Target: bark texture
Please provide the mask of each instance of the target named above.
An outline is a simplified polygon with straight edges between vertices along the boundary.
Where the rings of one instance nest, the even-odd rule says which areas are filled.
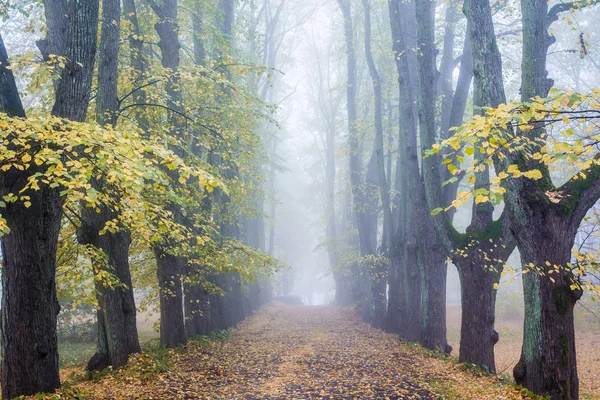
[[[117,220],[119,214],[105,207],[99,212],[82,205],[82,225],[78,237],[81,244],[93,245],[106,255],[106,264],[93,261],[96,271],[105,270],[116,278],[122,284],[114,289],[105,286],[102,281],[96,284],[97,301],[100,308],[98,312],[98,338],[97,351],[88,363],[88,370],[101,370],[110,364],[116,369],[126,364],[130,354],[141,351],[138,338],[136,323],[136,309],[129,265],[129,247],[131,240],[129,232],[125,230],[115,233],[100,233],[108,221]],[[100,125],[116,126],[118,107],[117,85],[118,81],[118,62],[120,31],[120,0],[104,0],[102,7],[102,21],[99,54],[98,86],[96,104],[96,119]],[[101,192],[109,189],[103,180],[94,180],[93,185]]]
[[[61,220],[63,199],[60,195],[60,189],[52,189],[45,185],[40,185],[40,190],[29,193],[31,205],[27,210],[22,204],[9,204],[4,215],[12,232],[2,240],[3,257],[2,338],[3,351],[2,370],[2,398],[11,398],[43,391],[50,392],[59,387],[57,339],[56,334],[56,320],[59,310],[55,285],[57,240]],[[60,50],[56,54],[65,56],[68,62],[55,86],[55,102],[52,109],[52,115],[75,121],[84,121],[87,112],[96,51],[98,16],[98,1],[60,1],[49,1],[45,6],[48,28],[47,41],[40,41],[44,55],[47,49]],[[20,190],[31,171],[20,172],[10,171],[3,176],[3,189]],[[11,103],[18,97],[10,75],[4,70],[0,77],[3,88],[9,87]],[[20,112],[21,107],[13,104],[10,109]]]
[[[417,228],[422,223],[414,210],[424,203],[421,197],[423,189],[419,167],[417,143],[416,117],[414,104],[415,100],[416,60],[414,51],[411,51],[411,39],[416,38],[416,29],[414,22],[414,2],[405,3],[399,0],[388,0],[390,22],[399,86],[399,151],[396,167],[396,191],[400,194],[396,203],[398,210],[396,229],[391,245],[388,309],[385,324],[387,330],[397,333],[403,339],[416,342],[420,340],[421,320],[421,277],[418,258],[418,235]],[[415,41],[412,48],[416,47]]]
[[[186,343],[185,324],[183,306],[182,274],[184,274],[185,260],[174,254],[176,244],[173,240],[166,239],[155,246],[154,251],[157,263],[157,274],[160,291],[160,339],[161,345],[172,348]],[[170,70],[171,74],[166,85],[167,107],[176,112],[169,112],[168,119],[170,134],[181,139],[182,133],[182,122],[179,113],[183,112],[181,85],[178,70],[180,62],[180,45],[178,37],[178,0],[164,0],[159,4],[151,2],[152,8],[158,17],[158,21],[154,27],[160,39],[158,43],[161,51],[161,63],[164,68]],[[180,220],[181,211],[178,205],[170,205],[171,211]],[[173,172],[168,171],[174,183],[178,179]],[[176,148],[171,148],[177,152]]]

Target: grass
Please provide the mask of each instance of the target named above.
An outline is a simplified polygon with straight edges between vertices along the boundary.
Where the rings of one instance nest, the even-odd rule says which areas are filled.
[[[96,342],[88,343],[60,343],[58,347],[59,353],[59,367],[62,369],[67,369],[71,372],[71,370],[86,366],[88,361],[93,355],[96,349]],[[157,318],[154,314],[138,313],[137,324],[139,340],[144,349],[158,346],[159,333],[154,328]]]
[[[80,343],[74,344],[68,343],[64,343],[58,345],[59,355],[59,368],[71,368],[85,365],[95,352],[96,347],[95,343]]]

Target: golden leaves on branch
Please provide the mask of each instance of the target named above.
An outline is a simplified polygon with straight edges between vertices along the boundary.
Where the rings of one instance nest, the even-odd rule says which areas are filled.
[[[484,108],[481,115],[475,115],[472,120],[456,128],[453,136],[436,144],[425,154],[430,157],[443,151],[442,162],[453,177],[446,183],[453,183],[463,178],[474,189],[461,193],[449,207],[434,210],[433,214],[460,207],[472,197],[477,204],[488,202],[499,204],[503,199],[509,179],[528,179],[536,181],[550,178],[550,173],[564,178],[586,179],[590,169],[600,165],[596,144],[600,142],[600,132],[595,121],[600,118],[600,89],[593,89],[589,93],[581,94],[569,91],[553,90],[550,97],[544,99],[539,97],[527,102],[518,101],[499,105],[496,109]],[[478,174],[487,170],[492,174],[490,187],[478,187]],[[559,197],[550,191],[550,201],[554,201]]]

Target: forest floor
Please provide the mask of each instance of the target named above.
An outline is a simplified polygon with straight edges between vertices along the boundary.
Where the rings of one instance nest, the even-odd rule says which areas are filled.
[[[580,398],[587,400],[600,400],[600,351],[600,330],[597,319],[591,316],[582,316],[580,307],[575,316],[576,339],[578,372],[580,383]],[[495,327],[501,337],[495,348],[496,372],[506,379],[512,379],[512,370],[520,358],[523,336],[523,319],[522,310],[513,310],[510,314],[504,309],[497,310]],[[458,357],[460,337],[461,315],[460,304],[449,304],[447,308],[447,327],[448,341],[453,347],[452,356]]]
[[[526,398],[519,389],[495,376],[486,375],[458,363],[453,359],[423,349],[418,346],[400,343],[396,336],[374,329],[362,322],[356,312],[332,306],[306,307],[275,303],[266,307],[231,331],[229,338],[218,340],[192,340],[185,348],[169,351],[156,349],[134,357],[128,366],[120,370],[101,374],[92,380],[64,379],[65,387],[47,399],[79,398],[90,399],[441,399],[519,399]]]

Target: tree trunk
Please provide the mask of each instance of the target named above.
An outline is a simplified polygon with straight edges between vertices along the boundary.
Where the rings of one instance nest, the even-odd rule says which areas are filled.
[[[98,345],[96,353],[88,363],[88,371],[101,370],[110,365],[117,368],[126,364],[130,354],[136,353],[141,351],[138,338],[136,323],[136,309],[128,259],[129,248],[131,240],[129,232],[123,231],[113,233],[99,234],[106,222],[115,218],[117,214],[105,209],[98,213],[91,209],[84,209],[82,219],[85,223],[78,234],[79,243],[90,244],[101,250],[106,256],[107,264],[100,264],[93,261],[95,271],[104,270],[112,274],[122,285],[114,288],[105,287],[104,282],[96,282],[96,294],[99,306],[98,333]]]
[[[2,309],[2,340],[3,348],[2,371],[2,397],[7,400],[23,395],[32,395],[38,392],[52,392],[60,386],[56,329],[57,316],[60,308],[57,300],[55,282],[57,242],[62,214],[62,198],[56,190],[40,184],[40,190],[26,194],[31,197],[31,207],[27,209],[20,203],[8,204],[3,214],[11,231],[2,241],[3,266]]]
[[[367,210],[370,205],[364,192],[365,188],[363,184],[361,155],[359,149],[359,136],[356,124],[357,120],[356,95],[357,79],[357,64],[354,46],[354,39],[351,4],[346,0],[337,0],[343,16],[347,58],[347,114],[349,138],[349,168],[354,216],[358,230],[360,257],[364,258],[373,254],[375,249],[372,240],[371,216]],[[372,289],[370,281],[370,274],[362,261],[359,265],[360,271],[358,277],[360,283],[361,305],[363,320],[370,322],[372,317]]]
[[[156,248],[155,253],[157,265],[157,274],[160,292],[159,296],[160,300],[160,345],[169,348],[173,348],[186,343],[186,335],[182,301],[183,295],[181,277],[183,266],[183,259],[164,252],[160,249]]]
[[[182,274],[184,270],[185,260],[172,254],[175,240],[165,240],[155,246],[154,250],[157,263],[157,273],[160,291],[161,337],[161,345],[168,347],[175,347],[186,343],[185,324],[183,313],[183,305]],[[166,85],[167,104],[169,108],[178,112],[183,112],[183,102],[180,78],[177,72],[180,62],[180,45],[178,37],[178,0],[164,0],[159,4],[151,3],[153,9],[158,17],[158,21],[154,27],[160,39],[159,44],[162,56],[161,61],[162,66],[172,72]],[[181,118],[176,112],[170,112],[168,118],[170,134],[177,138],[181,138],[182,123]],[[170,205],[176,218],[181,212],[178,205]],[[173,181],[177,183],[177,175],[172,171],[167,171]],[[177,152],[177,148],[172,149]]]
[[[425,347],[429,349],[436,350],[446,353],[450,353],[452,349],[447,343],[446,330],[446,303],[447,253],[438,242],[433,226],[430,226],[429,232],[429,236],[420,238],[425,242],[429,242],[427,245],[419,246],[419,265],[421,269],[421,307],[422,313],[421,320],[420,343]]]
[[[7,204],[4,216],[12,233],[3,237],[2,246],[4,260],[2,306],[2,393],[4,398],[11,398],[43,391],[50,392],[60,386],[56,332],[56,320],[59,309],[55,289],[56,251],[64,200],[60,193],[60,188],[51,189],[45,185],[40,185],[39,191],[23,193],[30,196],[31,206],[27,209],[21,204]],[[76,121],[83,121],[86,115],[90,94],[96,49],[98,17],[98,1],[79,2],[73,1],[66,6],[64,2],[54,1],[45,5],[48,24],[48,41],[40,41],[41,48],[64,50],[58,55],[65,55],[68,60],[68,71],[62,71],[61,79],[55,85],[55,102],[52,109],[52,115]],[[23,107],[14,103],[18,96],[12,75],[3,67],[0,76],[2,89],[0,105],[9,105],[5,111],[20,112]],[[18,191],[35,168],[21,173],[10,171],[3,175],[2,190]],[[6,52],[2,42],[0,54],[2,65],[7,66]],[[64,25],[65,14],[67,22],[66,35]]]
[[[462,313],[460,337],[460,344],[459,361],[477,365],[492,373],[496,373],[495,366],[494,347],[499,338],[498,332],[494,329],[495,317],[495,304],[497,291],[493,287],[500,281],[500,275],[497,270],[487,270],[483,268],[484,263],[479,260],[472,261],[468,259],[460,264],[456,264],[459,274],[461,286],[461,299]]]
[[[462,236],[461,243],[454,243],[457,250],[452,256],[461,278],[463,311],[459,360],[486,367],[490,371],[495,372],[495,363],[493,347],[497,341],[497,334],[494,330],[494,308],[496,293],[493,285],[498,282],[503,266],[515,247],[515,242],[510,231],[510,222],[505,213],[496,221],[492,221],[493,207],[489,204],[479,204],[472,207],[472,220],[466,235]],[[467,17],[468,37],[470,41],[475,80],[474,85],[474,105],[479,108],[484,107],[496,107],[505,101],[502,73],[502,62],[495,38],[495,33],[489,1],[483,2],[470,0],[465,2],[464,11]],[[476,174],[478,187],[489,188],[490,182],[488,170]],[[494,271],[489,268],[489,260],[493,260]],[[477,157],[480,161],[483,156],[478,153]],[[465,253],[469,257],[461,257]]]
[[[520,226],[513,229],[518,242],[523,266],[533,265],[541,271],[531,271],[523,276],[525,307],[525,319],[523,347],[521,357],[513,372],[516,382],[539,394],[548,395],[553,399],[579,399],[579,382],[577,372],[573,309],[577,301],[581,296],[581,292],[570,288],[572,278],[565,271],[571,259],[571,255],[576,229],[567,225],[570,221],[562,216],[548,214],[542,209],[528,220],[528,227]],[[559,273],[551,274],[554,265],[562,268]]]
[[[420,336],[421,318],[421,277],[417,255],[418,235],[417,228],[422,223],[416,211],[420,205],[423,186],[419,170],[416,134],[414,86],[416,63],[413,62],[414,52],[410,50],[409,41],[405,36],[411,36],[414,20],[404,15],[414,12],[414,3],[404,3],[399,0],[388,0],[390,23],[399,84],[399,151],[396,166],[396,191],[400,193],[396,205],[399,209],[397,227],[391,247],[393,251],[391,259],[390,270],[388,309],[386,324],[388,330],[397,332],[401,338],[410,341],[418,341]]]
[[[581,296],[581,290],[572,288],[574,276],[570,270],[571,252],[579,225],[587,212],[600,197],[598,173],[590,170],[587,179],[569,182],[557,190],[564,190],[566,200],[557,205],[543,200],[547,189],[553,186],[546,168],[532,161],[526,167],[539,168],[544,176],[539,182],[512,180],[505,196],[513,227],[513,231],[519,247],[524,268],[534,267],[539,269],[526,274],[523,279],[525,308],[524,340],[521,358],[513,372],[516,381],[537,394],[549,395],[553,399],[577,399],[579,395],[579,381],[577,371],[573,312],[574,305]],[[537,96],[546,97],[554,82],[547,77],[546,60],[548,47],[556,40],[547,31],[563,5],[548,12],[548,3],[540,0],[522,0],[521,5],[523,20],[523,50],[521,94],[523,102]],[[544,138],[544,129],[538,128],[522,134],[534,140]]]
[[[195,282],[184,285],[185,293],[185,304],[184,308],[185,312],[185,322],[186,334],[188,338],[204,335],[209,335],[211,331],[210,300],[210,296],[204,288],[195,281],[198,280],[192,277],[194,273],[193,272],[187,276]]]
[[[98,344],[96,352],[88,364],[88,371],[101,370],[110,364],[116,369],[126,364],[130,354],[140,352],[136,323],[136,309],[128,259],[129,247],[131,240],[129,232],[123,231],[115,233],[100,233],[107,222],[118,218],[118,214],[104,207],[98,212],[82,205],[82,225],[78,237],[80,244],[90,244],[101,250],[107,257],[107,263],[94,265],[96,270],[105,270],[117,278],[122,285],[116,288],[105,287],[104,282],[96,282],[96,294],[99,308],[98,331]],[[118,106],[117,84],[118,80],[118,61],[120,30],[120,0],[104,0],[102,8],[102,24],[99,54],[98,89],[96,104],[97,108],[96,117],[98,124],[116,126]],[[93,183],[101,191],[106,190],[106,183],[101,180]]]
[[[384,151],[383,105],[382,82],[373,59],[371,51],[371,9],[370,0],[363,0],[363,5],[365,16],[365,52],[371,77],[373,82],[374,91],[375,111],[374,115],[375,121],[375,138],[374,147],[376,158],[376,165],[379,188],[379,193],[381,198],[383,211],[383,225],[384,229],[382,243],[390,243],[393,235],[393,228],[390,201],[389,189],[387,183],[385,168]],[[380,265],[373,271],[371,279],[372,283],[373,306],[374,308],[372,325],[377,328],[383,328],[385,324],[386,302],[387,271],[389,264],[389,251],[384,248],[379,251],[387,256],[387,265]]]
[[[507,240],[499,238],[497,234],[476,238],[470,237],[463,242],[465,247],[457,249],[453,254],[452,259],[458,270],[461,284],[461,294],[462,314],[459,361],[481,366],[490,372],[495,373],[495,367],[494,346],[500,337],[494,328],[495,318],[495,304],[497,291],[494,286],[499,282],[504,263],[515,248],[514,239],[508,234],[504,235]],[[501,219],[492,223],[492,227],[499,231],[507,231],[509,222],[503,214]]]

